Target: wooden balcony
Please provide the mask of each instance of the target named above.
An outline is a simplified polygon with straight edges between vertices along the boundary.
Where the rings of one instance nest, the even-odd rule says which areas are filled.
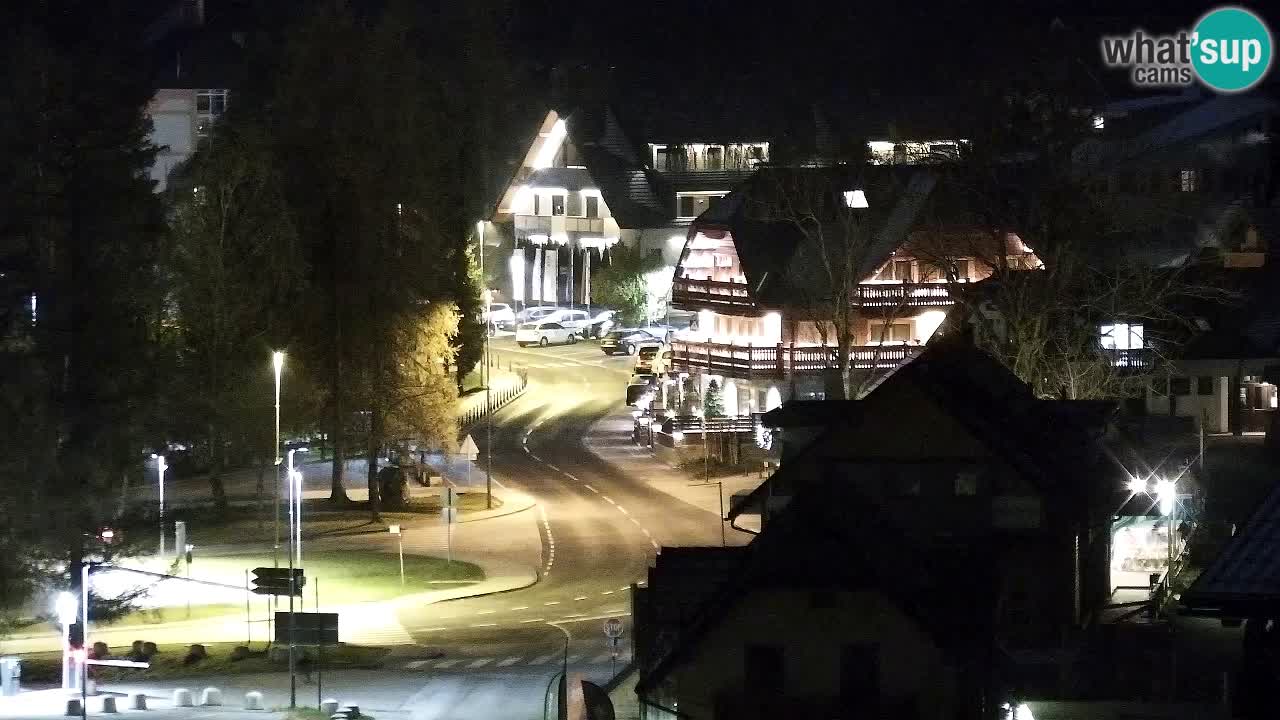
[[[1151,348],[1142,348],[1138,349],[1104,349],[1103,352],[1110,357],[1113,367],[1139,372],[1153,369],[1155,362],[1155,357]]]
[[[754,315],[758,313],[758,308],[746,284],[720,281],[677,278],[672,285],[672,301],[674,306],[681,309],[696,310],[704,309],[731,315]]]
[[[675,307],[687,310],[708,310],[733,315],[757,315],[760,311],[751,292],[745,283],[677,278],[672,286],[672,300]],[[867,283],[857,286],[856,305],[864,310],[886,313],[897,310],[946,307],[954,304],[946,283]]]
[[[744,379],[759,378],[783,378],[789,374],[802,375],[819,375],[839,368],[839,354],[837,348],[829,346],[760,346],[674,341],[672,345],[672,369],[677,372],[704,373]],[[851,368],[858,370],[884,370],[892,368],[923,350],[923,346],[884,345],[880,346],[856,346],[851,349]]]

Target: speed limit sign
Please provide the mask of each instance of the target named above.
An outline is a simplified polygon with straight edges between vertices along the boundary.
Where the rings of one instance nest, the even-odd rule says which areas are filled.
[[[624,632],[623,622],[619,619],[615,618],[610,618],[603,623],[603,630],[606,637],[612,639],[620,638]]]

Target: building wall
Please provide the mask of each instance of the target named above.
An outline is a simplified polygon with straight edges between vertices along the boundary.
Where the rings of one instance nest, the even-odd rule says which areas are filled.
[[[921,719],[954,717],[956,673],[926,632],[878,591],[816,593],[797,590],[755,590],[737,603],[719,625],[702,639],[690,657],[672,672],[667,706],[698,719],[714,717],[717,697],[723,693],[744,698],[744,658],[747,645],[772,645],[783,649],[783,695],[804,700],[837,702],[840,694],[842,648],[847,645],[870,644],[878,645],[879,679],[883,706],[898,700],[908,700],[919,710]]]
[[[159,89],[148,105],[146,111],[154,124],[149,140],[160,148],[150,172],[151,179],[156,182],[156,191],[162,191],[166,188],[168,174],[176,167],[191,157],[195,150],[196,94],[195,89]]]
[[[1188,378],[1186,392],[1182,392],[1178,382],[1170,382],[1165,388],[1178,392],[1172,396],[1172,413],[1169,392],[1160,393],[1152,391],[1148,392],[1146,403],[1147,413],[1154,415],[1170,415],[1194,418],[1198,428],[1202,422],[1206,432],[1229,432],[1228,408],[1229,400],[1229,379],[1224,376],[1211,376],[1212,392],[1208,394],[1200,394],[1199,375]]]

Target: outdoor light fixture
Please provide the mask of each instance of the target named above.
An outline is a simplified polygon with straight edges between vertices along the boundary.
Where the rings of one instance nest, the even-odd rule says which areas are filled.
[[[62,688],[66,690],[71,688],[72,677],[69,656],[70,625],[76,621],[78,610],[78,605],[75,595],[66,591],[61,591],[56,597],[54,607],[57,618],[62,627]]]
[[[1135,495],[1140,494],[1145,494],[1147,491],[1147,484],[1144,478],[1134,477],[1127,482],[1127,488],[1131,494]]]
[[[1166,479],[1161,479],[1156,482],[1155,487],[1155,493],[1158,499],[1160,508],[1161,515],[1170,516],[1174,512],[1176,500],[1176,488],[1173,481]]]
[[[165,492],[164,479],[165,473],[168,468],[165,455],[152,454],[152,458],[156,460],[158,477],[159,509],[160,542],[159,553],[162,559],[165,555],[165,524],[164,520],[165,510]]]
[[[843,194],[846,205],[853,209],[867,209],[869,205],[864,191],[860,189],[855,190],[845,191]]]

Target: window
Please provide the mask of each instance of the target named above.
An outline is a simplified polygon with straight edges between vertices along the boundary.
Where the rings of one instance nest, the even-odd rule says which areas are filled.
[[[706,148],[706,161],[705,168],[709,170],[721,170],[724,166],[724,148],[719,146],[710,146]]]
[[[536,192],[533,196],[533,215],[537,216],[541,214],[541,206],[540,197]]]
[[[1190,378],[1184,377],[1172,377],[1170,380],[1170,394],[1174,396],[1187,396],[1191,394],[1191,389]]]
[[[1199,376],[1197,379],[1197,394],[1201,396],[1212,396],[1214,393],[1214,377],[1210,376]]]
[[[551,195],[551,216],[562,216],[566,214],[565,209],[565,195]]]
[[[196,124],[197,146],[204,146],[210,138],[213,126],[226,110],[229,91],[225,89],[198,89],[196,93]]]
[[[695,206],[695,198],[692,196],[680,196],[678,199],[678,217],[696,217]]]
[[[920,282],[946,280],[947,274],[945,264],[940,262],[921,261],[919,264],[920,278]]]
[[[887,263],[881,270],[876,279],[888,281],[899,281],[910,282],[912,279],[912,261],[908,260],[894,260]]]
[[[957,473],[954,483],[954,493],[958,496],[974,496],[978,494],[978,472],[970,470]]]
[[[661,171],[666,171],[670,169],[670,161],[671,153],[669,148],[665,147],[656,147],[654,151],[655,155],[654,165],[656,170]]]
[[[1092,128],[1096,131],[1101,131],[1105,130],[1105,117],[1101,115],[1094,115],[1091,119]]]
[[[875,322],[870,325],[870,344],[874,345],[884,342],[907,342],[911,340],[911,327],[909,323],[889,323]]]
[[[781,694],[785,686],[785,668],[783,652],[779,646],[751,644],[744,648],[744,684],[748,692]]]
[[[1117,324],[1102,325],[1100,329],[1100,341],[1102,348],[1110,350],[1117,350],[1142,349],[1144,345],[1144,326],[1139,324]]]
[[[599,217],[599,198],[596,196],[587,196],[585,199],[585,217],[591,218],[595,218]]]
[[[1183,192],[1195,192],[1197,189],[1197,182],[1196,171],[1192,169],[1190,170],[1180,170],[1180,190]]]

